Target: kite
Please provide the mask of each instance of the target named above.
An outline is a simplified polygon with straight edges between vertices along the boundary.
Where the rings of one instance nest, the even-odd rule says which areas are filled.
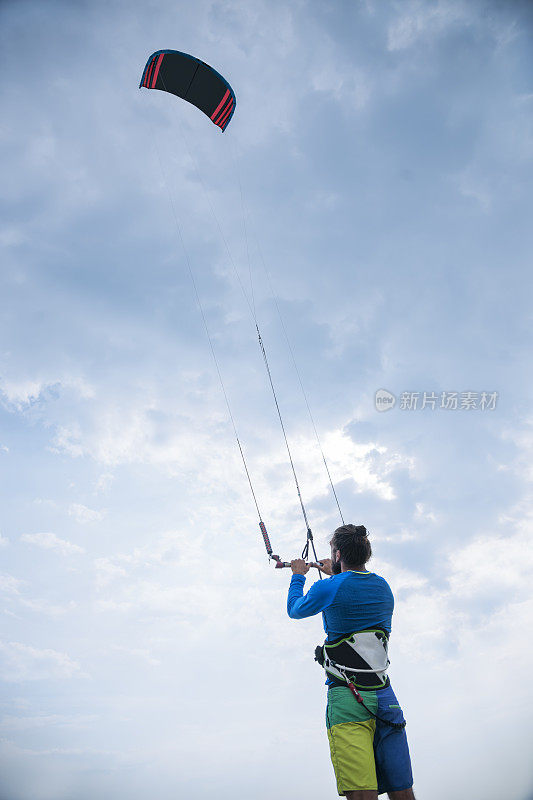
[[[236,105],[236,97],[229,83],[214,69],[200,59],[179,51],[171,50],[161,50],[155,52],[149,57],[143,72],[139,88],[157,89],[176,95],[197,107],[213,121],[222,131],[226,129],[234,113]]]

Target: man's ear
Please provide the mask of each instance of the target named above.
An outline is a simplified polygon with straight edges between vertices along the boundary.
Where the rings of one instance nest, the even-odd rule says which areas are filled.
[[[336,550],[335,552],[334,550],[334,562],[336,563],[340,563],[341,559],[340,554],[340,550]]]

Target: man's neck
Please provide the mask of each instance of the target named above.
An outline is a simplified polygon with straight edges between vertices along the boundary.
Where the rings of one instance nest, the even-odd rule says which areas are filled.
[[[365,565],[356,566],[348,565],[343,562],[341,562],[341,572],[351,571],[358,572],[368,572],[368,571],[365,566]]]

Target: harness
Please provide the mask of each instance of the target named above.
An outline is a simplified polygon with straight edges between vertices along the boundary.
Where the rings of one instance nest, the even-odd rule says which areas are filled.
[[[329,676],[347,686],[358,703],[362,705],[371,716],[394,729],[404,729],[406,722],[396,723],[378,716],[365,705],[363,698],[358,690],[382,689],[390,684],[386,671],[390,663],[388,656],[388,633],[382,627],[355,632],[334,642],[327,642],[315,648],[315,659],[324,669]]]

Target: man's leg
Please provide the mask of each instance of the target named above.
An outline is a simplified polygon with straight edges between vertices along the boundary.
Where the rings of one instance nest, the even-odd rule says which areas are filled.
[[[350,800],[377,800],[377,783],[373,745],[375,722],[370,713],[356,702],[348,687],[331,687],[328,692],[328,701],[326,713],[326,722],[332,762],[335,772],[338,794]],[[377,701],[371,696],[366,703],[377,705]]]
[[[357,791],[346,792],[345,796],[347,800],[378,800],[378,793],[372,790],[359,790]],[[389,791],[388,796],[391,800],[416,800],[412,788],[390,792]]]
[[[415,800],[415,797],[412,788],[403,790],[388,792],[388,797],[392,800]]]
[[[383,793],[387,792],[389,800],[415,800],[412,788],[413,780],[409,750],[405,728],[401,729],[395,728],[378,719],[376,726],[376,733],[374,739],[374,749],[378,782],[378,789]],[[403,713],[391,686],[378,691],[378,717],[394,724],[404,723]]]

